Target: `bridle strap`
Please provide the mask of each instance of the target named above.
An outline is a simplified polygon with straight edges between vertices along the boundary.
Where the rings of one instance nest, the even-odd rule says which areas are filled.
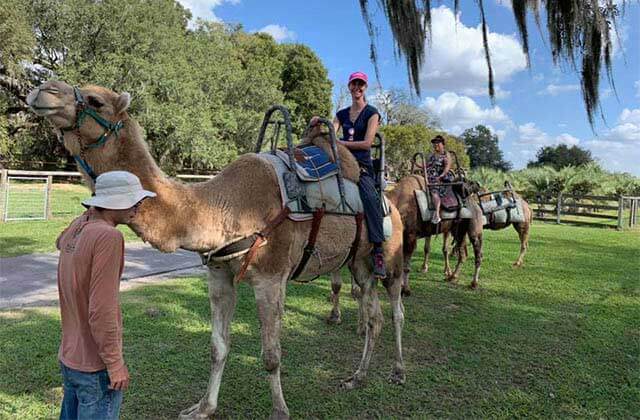
[[[111,134],[115,134],[115,138],[119,138],[119,131],[124,127],[124,122],[120,120],[114,123],[105,119],[86,103],[78,87],[73,87],[74,92],[76,112],[76,120],[75,125],[61,129],[62,134],[69,131],[79,130],[87,116],[91,117],[97,123],[105,129],[105,132],[97,138],[95,142],[87,145],[80,144],[81,148],[81,153],[73,156],[80,167],[95,181],[97,176],[91,167],[86,161],[83,156],[86,149],[94,149],[103,146],[110,138]]]

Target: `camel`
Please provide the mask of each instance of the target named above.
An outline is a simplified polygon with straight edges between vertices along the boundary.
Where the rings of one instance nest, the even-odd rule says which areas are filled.
[[[514,198],[522,201],[522,207],[525,217],[524,222],[518,222],[500,223],[488,217],[487,223],[483,229],[496,230],[500,230],[512,225],[518,234],[520,242],[520,251],[516,260],[513,264],[514,267],[522,267],[524,263],[524,257],[528,249],[529,232],[533,219],[533,213],[527,201],[522,198],[519,194],[514,191],[506,192],[506,196],[513,194]],[[424,247],[424,259],[422,267],[422,272],[427,272],[430,248],[430,237],[426,237]],[[490,192],[486,188],[482,187],[475,181],[470,184],[470,189],[473,193],[477,193],[481,194]],[[448,247],[448,234],[443,235],[443,250]],[[490,197],[486,195],[480,197],[480,201],[489,201]],[[505,187],[510,187],[506,182]]]
[[[211,345],[211,370],[206,393],[198,403],[180,413],[180,419],[203,419],[215,414],[224,367],[230,350],[230,327],[237,300],[237,275],[242,272],[244,281],[253,287],[261,329],[262,357],[271,391],[273,418],[289,418],[289,411],[281,387],[281,357],[280,332],[287,283],[301,258],[312,222],[296,222],[286,219],[271,230],[275,216],[284,214],[275,172],[270,164],[254,153],[243,154],[210,181],[187,185],[166,177],[150,155],[139,125],[127,112],[131,97],[126,93],[119,94],[103,87],[89,85],[79,89],[60,81],[50,81],[31,91],[27,101],[35,113],[48,119],[63,132],[64,147],[79,161],[79,169],[90,188],[94,190],[93,176],[112,170],[126,170],[137,175],[145,189],[157,192],[157,197],[143,202],[130,226],[139,237],[165,253],[179,249],[201,252],[219,249],[239,238],[270,231],[263,246],[256,247],[253,259],[244,267],[246,259],[241,257],[208,262],[208,286],[212,318]],[[360,311],[366,329],[362,356],[354,374],[341,383],[344,390],[363,385],[382,324],[382,314],[376,288],[365,225],[356,239],[357,226],[353,217],[326,215],[320,227],[315,247],[324,260],[310,259],[299,278],[308,279],[337,270],[349,254],[354,241],[360,241],[357,250],[349,265],[353,277],[361,288]],[[394,329],[395,359],[390,379],[391,383],[402,384],[405,380],[401,338],[405,312],[401,300],[402,264],[402,225],[398,210],[392,208],[393,235],[384,245],[388,275],[383,282],[389,296]],[[351,155],[342,152],[343,159]]]
[[[481,209],[471,196],[466,201],[466,205],[470,210],[473,216],[469,219],[453,220],[443,220],[437,225],[422,221],[414,191],[418,189],[425,189],[426,184],[423,176],[415,174],[402,178],[390,192],[386,193],[388,199],[401,215],[403,230],[403,273],[402,292],[405,296],[410,294],[409,277],[411,259],[416,247],[418,239],[424,237],[426,252],[431,237],[441,233],[445,235],[453,235],[455,244],[454,252],[457,256],[457,264],[452,272],[449,262],[450,254],[445,240],[443,243],[443,252],[445,264],[445,281],[450,282],[457,281],[466,252],[465,235],[469,238],[474,250],[475,269],[470,287],[474,289],[478,287],[479,274],[483,256],[482,251],[483,218]],[[342,281],[340,274],[336,272],[331,275],[332,291],[330,297],[332,304],[332,309],[327,319],[328,323],[341,323],[341,317],[339,302],[339,293],[341,289]],[[352,288],[352,296],[357,299],[359,291]]]

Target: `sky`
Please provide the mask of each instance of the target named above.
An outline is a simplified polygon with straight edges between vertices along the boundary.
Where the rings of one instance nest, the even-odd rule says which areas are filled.
[[[488,99],[487,71],[482,44],[479,13],[475,1],[463,0],[458,17],[453,14],[453,1],[432,2],[432,34],[420,75],[422,94],[416,101],[440,120],[443,129],[457,135],[478,124],[487,125],[497,134],[506,159],[517,169],[525,167],[541,147],[562,144],[577,145],[588,150],[605,169],[618,172],[629,172],[640,176],[640,4],[634,0],[628,3],[619,22],[619,36],[615,36],[613,71],[615,90],[609,85],[605,73],[601,77],[600,95],[603,119],[598,115],[593,131],[589,125],[581,94],[579,76],[567,63],[553,64],[546,31],[541,34],[530,15],[528,20],[531,68],[527,68],[517,32],[509,0],[485,0],[489,30],[489,42],[497,92],[495,104]],[[370,75],[370,95],[377,87],[373,65],[369,58],[369,39],[357,0],[271,0],[179,0],[195,17],[241,25],[246,31],[270,33],[277,42],[305,44],[314,50],[324,63],[334,84],[334,99],[345,85],[349,74],[357,69]],[[381,89],[410,89],[404,59],[396,56],[392,39],[382,12],[374,1],[370,1],[371,12],[378,31],[377,42]]]

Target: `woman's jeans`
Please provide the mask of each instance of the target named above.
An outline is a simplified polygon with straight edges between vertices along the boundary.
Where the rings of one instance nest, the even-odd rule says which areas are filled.
[[[383,229],[383,217],[381,199],[375,187],[374,173],[372,165],[364,165],[360,162],[361,171],[358,185],[361,199],[362,200],[368,234],[369,242],[375,244],[380,244],[385,241]]]
[[[106,370],[95,372],[82,372],[66,367],[64,364],[60,363],[63,379],[63,384],[64,394],[60,417],[61,420],[73,419],[109,420],[114,419],[118,419],[123,396],[123,392],[109,389],[110,380]]]

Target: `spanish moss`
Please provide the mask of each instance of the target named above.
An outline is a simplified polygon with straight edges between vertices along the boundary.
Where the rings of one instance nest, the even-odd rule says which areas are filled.
[[[599,106],[600,73],[604,67],[610,84],[615,91],[612,75],[612,57],[613,53],[611,33],[617,34],[617,20],[620,14],[619,7],[624,11],[627,0],[618,5],[612,0],[512,0],[514,17],[523,51],[530,66],[527,18],[528,11],[532,13],[541,31],[540,7],[544,9],[546,17],[547,34],[554,64],[566,63],[579,75],[587,117],[592,127],[594,123],[594,115]],[[405,56],[410,84],[419,96],[421,90],[419,73],[425,61],[425,40],[430,32],[431,18],[429,0],[378,0],[378,4],[383,9],[400,55]],[[488,70],[488,91],[492,101],[494,97],[494,83],[487,29],[487,19],[482,0],[476,0],[482,21],[483,43]],[[367,0],[360,0],[361,9],[367,26],[372,25],[368,9],[369,5]],[[378,76],[374,40],[371,29],[368,28],[372,43],[372,55]],[[459,12],[460,0],[453,0],[454,12]]]

